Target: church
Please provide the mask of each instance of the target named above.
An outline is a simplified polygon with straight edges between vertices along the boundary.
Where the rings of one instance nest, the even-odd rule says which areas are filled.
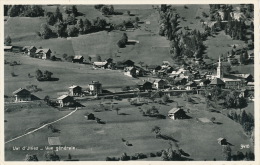
[[[211,85],[215,85],[219,86],[223,88],[234,89],[239,89],[244,86],[245,86],[245,82],[246,83],[244,79],[242,79],[239,77],[232,75],[225,75],[224,77],[224,70],[221,60],[220,56],[219,58],[217,70],[217,74],[214,76],[215,78],[211,83]]]

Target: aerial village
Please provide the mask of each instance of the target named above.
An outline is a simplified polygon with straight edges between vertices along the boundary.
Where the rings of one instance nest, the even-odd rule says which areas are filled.
[[[175,21],[181,19],[185,24],[185,18],[178,15],[174,6],[168,5],[154,6],[150,9],[144,10],[150,14],[146,19],[124,22],[124,27],[110,23],[97,30],[98,25],[92,25],[93,31],[86,33],[82,32],[80,20],[80,11],[75,13],[76,5],[71,8],[63,7],[68,25],[66,38],[50,38],[46,47],[40,45],[46,32],[39,32],[41,37],[34,42],[28,42],[26,36],[23,42],[13,36],[5,38],[4,52],[5,56],[5,154],[6,160],[15,160],[36,161],[40,160],[51,161],[62,160],[66,161],[103,160],[109,161],[144,160],[212,160],[254,160],[254,74],[250,69],[254,69],[254,57],[253,40],[244,39],[248,36],[240,36],[236,39],[229,38],[228,51],[223,52],[220,47],[213,51],[215,58],[209,58],[211,52],[203,53],[202,49],[204,42],[219,37],[219,45],[228,35],[228,26],[241,26],[236,20],[244,20],[246,28],[250,29],[253,23],[250,13],[250,5],[237,5],[236,10],[232,9],[232,5],[210,5],[210,14],[203,12],[208,10],[208,6],[199,7],[188,5],[176,6],[182,10],[188,10],[192,8],[202,12],[203,20],[197,25],[206,28],[203,33],[189,30],[189,26],[183,27],[187,32],[181,32],[174,35],[167,34],[167,26],[161,20],[167,13],[176,13],[172,15]],[[79,37],[73,36],[68,32],[73,28],[69,21],[71,15],[78,17],[78,21],[75,26],[82,36],[90,37],[85,39],[90,41],[99,35],[109,38],[122,35],[122,39],[110,47],[118,47],[114,52],[107,56],[81,50],[70,56],[65,52],[58,54],[57,51],[67,49],[65,45],[56,46],[56,42],[75,42]],[[141,49],[143,42],[134,35],[143,35],[169,42],[171,46],[152,47],[146,52],[156,52],[154,57],[140,53],[135,57],[128,57],[127,51],[134,49]],[[95,5],[93,12],[102,13],[101,18],[111,16],[117,18],[116,12],[106,13],[107,5]],[[55,7],[58,21],[53,27],[59,27],[63,23],[59,19],[59,6],[45,6],[45,10]],[[160,58],[156,51],[166,48],[170,58]],[[15,17],[10,17],[5,20],[5,27],[9,25]],[[194,49],[187,38],[196,38]],[[160,24],[159,31],[152,32],[153,26]],[[158,20],[153,21],[154,15],[162,15]],[[204,144],[208,144],[197,152],[196,148]],[[246,72],[240,72],[244,67],[251,68]],[[13,7],[9,6],[7,15],[11,13]],[[124,16],[131,17],[129,9]],[[93,49],[94,45],[90,46],[82,44],[89,49]],[[50,22],[51,11],[46,16]],[[73,48],[85,42],[82,40]],[[178,53],[182,48],[185,54]],[[20,149],[26,145],[26,150]],[[233,31],[231,37],[236,36]],[[228,17],[225,12],[230,12]],[[146,62],[152,59],[154,62]],[[18,16],[17,19],[25,18]],[[161,34],[162,29],[166,31]],[[32,118],[36,117],[39,121]]]

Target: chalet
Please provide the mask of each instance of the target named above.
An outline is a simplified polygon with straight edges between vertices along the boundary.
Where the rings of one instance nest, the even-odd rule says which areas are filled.
[[[185,86],[187,87],[184,89],[189,90],[193,90],[197,89],[197,84],[194,82],[188,82]]]
[[[103,84],[99,83],[99,81],[92,81],[89,85],[90,94],[95,95],[102,94],[102,85]]]
[[[131,60],[125,60],[121,62],[125,67],[129,67],[134,66],[134,62]]]
[[[33,55],[34,56],[36,52],[37,48],[34,46],[24,46],[22,49],[22,51],[26,54],[30,56]]]
[[[73,63],[83,63],[84,57],[80,55],[78,55],[74,56],[74,58],[72,60]]]
[[[73,85],[69,87],[69,95],[72,96],[80,96],[82,93],[82,87],[74,85]]]
[[[141,68],[137,68],[136,70],[136,74],[139,78],[140,77],[144,76],[145,72],[145,70]]]
[[[215,78],[215,79],[211,81],[210,86],[214,87],[215,86],[222,88],[226,87],[225,86],[225,82],[224,82],[219,78]]]
[[[137,69],[134,67],[125,67],[125,71],[124,74],[130,77],[136,77],[137,75]]]
[[[36,52],[35,52],[38,57],[45,60],[48,59],[50,59],[52,51],[48,48],[46,49],[37,49]]]
[[[125,23],[126,30],[127,29],[134,29],[134,24],[129,21],[130,22]]]
[[[108,63],[106,62],[93,62],[93,66],[96,68],[100,68],[105,69],[108,67]]]
[[[15,97],[15,102],[18,102],[31,101],[31,92],[26,89],[22,88],[19,88],[19,89],[13,92],[13,94]]]
[[[4,46],[4,51],[7,52],[12,52],[13,50],[13,46]]]
[[[168,113],[168,117],[174,120],[178,119],[182,119],[186,118],[186,114],[184,110],[180,108],[172,108]]]
[[[147,81],[143,82],[138,83],[139,89],[143,91],[147,91],[152,90],[153,84],[151,82]]]
[[[57,103],[58,103],[60,107],[69,106],[73,104],[74,104],[74,100],[73,97],[72,97],[68,95],[63,95],[57,98]]]
[[[166,82],[165,81],[161,79],[158,79],[154,81],[153,84],[156,89],[164,89],[164,88],[166,84]]]

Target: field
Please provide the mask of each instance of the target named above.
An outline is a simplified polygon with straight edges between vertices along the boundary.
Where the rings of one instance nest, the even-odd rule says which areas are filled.
[[[86,106],[65,119],[54,124],[55,127],[62,131],[59,133],[52,133],[46,127],[32,134],[9,143],[5,144],[6,152],[6,160],[19,160],[23,159],[26,153],[32,153],[37,154],[38,158],[42,159],[43,151],[33,151],[11,152],[12,146],[36,146],[43,147],[48,145],[47,137],[59,137],[63,146],[73,146],[77,148],[76,150],[66,151],[58,151],[57,153],[64,160],[70,152],[74,159],[87,160],[105,160],[105,156],[112,156],[119,157],[124,151],[129,155],[140,152],[147,154],[153,152],[153,153],[169,147],[168,140],[156,139],[151,130],[154,126],[160,126],[162,134],[164,134],[172,137],[176,140],[179,147],[189,154],[191,159],[198,160],[214,160],[212,159],[222,160],[221,147],[217,142],[218,137],[225,137],[233,145],[232,150],[234,153],[239,150],[241,144],[250,144],[249,140],[243,133],[241,126],[220,113],[214,113],[205,111],[204,101],[198,96],[193,98],[198,104],[194,105],[184,102],[182,98],[176,97],[171,97],[175,102],[164,105],[160,105],[152,103],[140,107],[130,106],[127,100],[113,102],[115,106],[120,108],[119,115],[114,111],[93,112],[96,116],[106,123],[104,124],[98,124],[94,121],[89,121],[84,118],[85,112],[92,112],[93,107],[100,102],[81,102]],[[183,120],[159,119],[146,117],[142,116],[139,110],[155,105],[159,110],[161,114],[166,115],[171,108],[176,106],[176,102],[185,109],[193,107],[188,114],[192,118]],[[196,118],[210,118],[214,116],[219,124],[197,122]],[[5,117],[7,120],[11,119],[15,121],[18,115],[5,113]],[[19,119],[25,117],[29,119],[26,111],[19,112]],[[128,140],[133,146],[126,146],[121,140],[121,138]],[[23,120],[18,120],[16,123],[20,125],[25,125]],[[46,111],[41,111],[42,114],[48,115],[50,113]],[[21,131],[15,132],[10,130],[9,134],[16,134]],[[110,101],[105,101],[104,104],[109,107]],[[35,123],[26,127],[35,127]],[[11,155],[15,154],[15,158]],[[68,114],[68,111],[63,112]]]

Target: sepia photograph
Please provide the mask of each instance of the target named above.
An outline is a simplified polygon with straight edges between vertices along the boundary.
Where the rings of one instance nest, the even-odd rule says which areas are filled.
[[[4,161],[24,162],[29,161],[255,161],[255,139],[256,135],[255,110],[255,81],[256,77],[254,73],[255,35],[259,29],[255,24],[255,10],[258,4],[246,3],[208,4],[137,4],[40,4],[10,4],[2,3],[4,24],[2,26],[4,33],[2,37],[4,41],[3,52],[4,70],[3,137]]]

